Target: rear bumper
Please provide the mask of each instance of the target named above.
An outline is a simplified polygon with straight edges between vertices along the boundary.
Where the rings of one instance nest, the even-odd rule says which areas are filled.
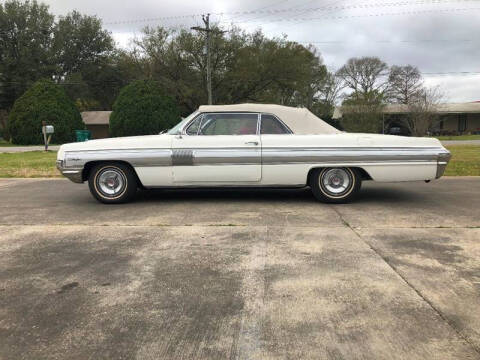
[[[451,154],[449,151],[445,150],[445,152],[443,152],[438,155],[437,162],[437,166],[436,179],[440,178],[444,173],[448,163],[449,162],[451,158]]]
[[[64,176],[70,180],[75,183],[83,183],[83,168],[67,168],[63,166],[63,161],[61,160],[57,160],[56,165],[57,168],[62,174]]]

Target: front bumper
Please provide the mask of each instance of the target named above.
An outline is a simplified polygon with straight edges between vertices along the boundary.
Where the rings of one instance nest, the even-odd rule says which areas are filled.
[[[62,165],[64,164],[63,160],[57,160],[56,165],[57,169],[66,177],[70,180],[75,183],[83,183],[83,168],[67,168]]]
[[[436,179],[440,178],[444,173],[448,163],[451,158],[451,154],[449,151],[445,150],[445,152],[443,152],[438,155],[437,162],[437,166]]]

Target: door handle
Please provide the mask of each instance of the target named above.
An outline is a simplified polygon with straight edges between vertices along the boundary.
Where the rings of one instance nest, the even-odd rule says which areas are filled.
[[[250,141],[245,143],[246,144],[256,145],[256,146],[260,143],[256,141]]]

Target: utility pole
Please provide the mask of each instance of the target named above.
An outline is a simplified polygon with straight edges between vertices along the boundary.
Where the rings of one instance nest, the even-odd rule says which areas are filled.
[[[212,103],[212,95],[211,72],[211,61],[210,46],[211,32],[213,31],[210,27],[210,23],[209,19],[211,14],[206,15],[202,15],[202,19],[205,25],[205,29],[197,26],[190,29],[206,33],[206,51],[207,63],[206,67],[207,67],[206,71],[207,75],[207,86],[208,100],[208,104],[211,105]]]

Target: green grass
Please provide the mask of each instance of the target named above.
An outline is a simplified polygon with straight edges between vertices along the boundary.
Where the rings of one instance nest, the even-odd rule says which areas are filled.
[[[56,156],[56,152],[51,151],[47,152],[41,151],[33,151],[31,152],[7,153],[0,153],[0,177],[6,178],[15,177],[29,178],[36,177],[56,177],[61,176],[60,172],[55,168]]]
[[[459,135],[455,136],[437,136],[436,138],[440,140],[480,140],[480,135]]]
[[[1,141],[0,139],[0,147],[12,147],[17,145],[11,144],[11,143],[6,141],[2,139]]]
[[[446,169],[445,174],[447,176],[480,176],[480,145],[450,145],[445,147],[452,153],[452,158],[449,163]]]
[[[41,151],[31,151],[33,152],[11,153],[0,153],[0,177],[22,177],[26,178],[37,177],[57,177],[61,176],[55,166],[56,152],[52,151],[47,152]],[[445,176],[480,176],[480,145],[450,145],[446,147],[452,154],[452,158],[445,172]]]

